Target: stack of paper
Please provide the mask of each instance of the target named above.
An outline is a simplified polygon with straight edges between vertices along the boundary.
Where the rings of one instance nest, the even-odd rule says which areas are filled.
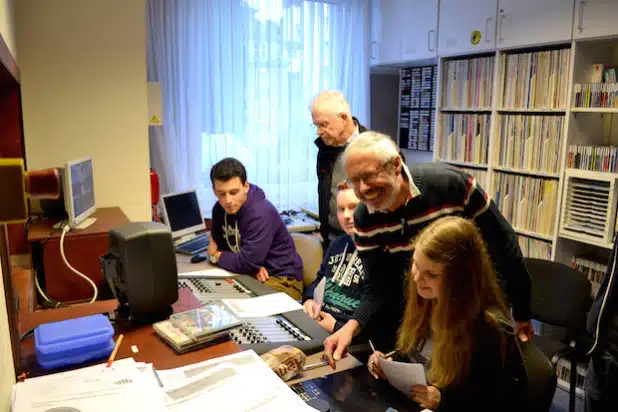
[[[141,410],[156,411],[165,411],[165,405],[163,395],[156,376],[151,364],[139,363],[131,358],[115,362],[110,368],[106,368],[104,364],[72,371],[34,378],[16,384],[14,388],[12,408],[13,412],[32,411],[47,411],[52,410],[106,412],[112,409],[116,412]]]
[[[109,369],[103,364],[68,372],[30,379],[15,385],[12,412],[61,410],[68,411],[116,412],[145,410],[150,412],[210,410],[224,412],[263,412],[291,410],[302,412],[316,412],[298,397],[252,350],[239,353],[176,369],[155,371],[151,364],[139,363],[131,359],[117,361]]]

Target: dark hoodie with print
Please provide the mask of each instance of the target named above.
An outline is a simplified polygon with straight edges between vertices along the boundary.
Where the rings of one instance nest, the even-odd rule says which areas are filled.
[[[227,215],[223,208],[218,202],[213,206],[211,235],[222,253],[218,263],[220,267],[231,272],[250,275],[255,275],[261,267],[265,267],[270,276],[286,277],[290,279],[302,280],[302,261],[296,250],[292,239],[285,224],[274,206],[266,198],[262,189],[254,185],[250,185],[246,202],[235,215]],[[238,249],[237,253],[232,253],[234,249]]]
[[[322,279],[326,279],[322,310],[332,315],[336,320],[334,331],[339,330],[350,318],[359,304],[364,284],[364,269],[362,261],[355,252],[356,248],[352,239],[349,235],[345,234],[333,240],[330,245],[312,284],[304,290],[303,302],[308,299],[313,299],[315,289]]]

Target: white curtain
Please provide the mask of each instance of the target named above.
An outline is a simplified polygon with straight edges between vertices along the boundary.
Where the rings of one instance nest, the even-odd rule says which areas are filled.
[[[317,192],[315,132],[308,107],[313,96],[323,89],[341,90],[351,104],[353,114],[362,122],[369,123],[369,0],[148,0],[148,80],[161,82],[163,101],[163,127],[150,127],[152,166],[159,172],[163,193],[197,189],[204,214],[208,216],[215,201],[209,178],[210,166],[225,157],[236,157],[246,165],[249,180],[265,190],[268,199],[281,210],[304,207],[317,211]]]

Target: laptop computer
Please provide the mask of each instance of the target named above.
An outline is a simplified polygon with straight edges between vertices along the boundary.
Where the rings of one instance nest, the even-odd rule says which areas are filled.
[[[189,255],[194,255],[207,249],[209,242],[208,233],[199,233],[207,231],[199,204],[197,194],[195,190],[188,191],[168,194],[161,196],[161,203],[165,223],[170,228],[174,242],[176,252]]]
[[[394,410],[398,412],[417,412],[422,410],[416,403],[393,387],[386,381],[374,379],[368,371],[366,365],[357,367],[319,378],[298,383],[291,386],[295,393],[310,405],[316,407],[319,401],[320,406],[328,404],[328,408],[322,408],[331,412],[382,412]]]

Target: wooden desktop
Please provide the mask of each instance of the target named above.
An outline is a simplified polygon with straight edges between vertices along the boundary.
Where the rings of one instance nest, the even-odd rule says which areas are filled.
[[[28,241],[32,255],[33,267],[39,274],[39,281],[44,282],[44,289],[51,299],[64,302],[89,299],[93,292],[90,285],[71,271],[63,262],[60,252],[60,231],[54,231],[53,225],[60,219],[45,219],[32,225],[28,233]],[[71,265],[94,281],[96,285],[101,285],[103,281],[99,264],[99,257],[108,252],[108,231],[113,228],[130,222],[120,207],[110,207],[108,208],[99,208],[92,217],[96,218],[96,222],[84,230],[72,230],[65,235],[64,246],[66,256]],[[42,277],[40,271],[44,272]]]
[[[137,361],[153,363],[154,367],[158,369],[164,369],[182,366],[241,351],[240,346],[231,340],[198,350],[179,355],[166,343],[157,336],[151,325],[138,325],[132,326],[121,324],[116,324],[116,333],[125,335],[117,355],[117,359],[132,357]],[[97,301],[92,304],[83,304],[62,308],[24,313],[20,314],[20,336],[41,324],[56,321],[64,320],[101,313],[113,312],[119,303],[115,300]],[[21,344],[21,365],[20,373],[26,372],[31,377],[59,371],[45,371],[37,364],[34,346],[34,338],[31,336],[24,339]],[[179,289],[179,300],[172,306],[175,313],[202,307],[200,303],[188,289]],[[131,346],[137,346],[138,353],[132,353]]]

